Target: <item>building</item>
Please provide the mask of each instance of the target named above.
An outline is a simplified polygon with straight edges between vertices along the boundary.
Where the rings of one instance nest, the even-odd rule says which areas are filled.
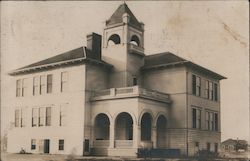
[[[145,148],[179,150],[182,155],[193,155],[200,149],[206,149],[210,151],[218,151],[221,137],[220,130],[220,80],[225,79],[225,77],[169,52],[148,55],[144,54],[144,24],[138,21],[125,3],[116,10],[106,23],[102,36],[95,33],[87,35],[87,46],[78,48],[64,53],[29,65],[10,72],[13,77],[13,82],[16,86],[16,96],[13,101],[15,113],[13,117],[15,128],[8,133],[8,152],[17,153],[23,148],[27,152],[38,153],[90,155],[127,156],[137,156],[138,149]]]
[[[246,140],[232,139],[228,139],[224,141],[221,144],[221,151],[224,152],[237,152],[238,150],[242,150],[247,151],[248,144]]]

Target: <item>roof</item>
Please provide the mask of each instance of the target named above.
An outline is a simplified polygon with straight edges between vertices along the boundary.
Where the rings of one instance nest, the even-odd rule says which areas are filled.
[[[161,53],[149,55],[145,57],[145,63],[143,67],[142,66],[142,70],[146,70],[150,69],[166,67],[177,65],[184,65],[192,69],[197,70],[208,75],[210,75],[215,78],[218,79],[225,79],[227,78],[210,70],[194,63],[178,56],[169,52],[163,52],[165,53]]]
[[[91,51],[85,47],[80,47],[75,49],[74,49],[58,55],[45,59],[29,65],[19,68],[9,73],[10,75],[14,75],[21,74],[21,73],[33,71],[39,69],[51,67],[60,66],[64,64],[71,64],[76,62],[89,61],[94,62],[98,64],[101,64],[108,67],[112,67],[113,66],[101,60],[95,59]]]
[[[228,139],[224,141],[220,144],[229,145],[236,145],[238,141],[239,144],[246,145],[247,143],[247,141],[245,140],[240,140],[236,139],[238,140],[234,139]]]
[[[126,3],[122,3],[124,4],[121,4],[108,20],[106,21],[106,25],[109,26],[116,25],[114,24],[122,23],[123,21],[123,14],[127,13],[130,17],[129,24],[131,24],[137,26],[141,28],[142,27],[141,24],[134,15],[128,7]]]

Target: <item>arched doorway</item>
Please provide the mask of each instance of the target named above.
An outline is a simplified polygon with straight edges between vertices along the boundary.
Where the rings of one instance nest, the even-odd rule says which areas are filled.
[[[151,141],[151,136],[152,122],[152,118],[150,114],[148,113],[144,113],[141,119],[141,140],[144,141]]]
[[[95,119],[94,132],[95,141],[96,140],[109,140],[110,134],[109,135],[110,127],[110,122],[108,116],[106,114],[100,113],[102,114],[98,114]]]
[[[167,141],[166,136],[167,121],[165,117],[166,116],[160,115],[157,120],[157,145],[158,148],[166,148],[166,144],[167,146],[166,141]]]
[[[133,140],[133,120],[131,116],[129,116],[131,115],[125,112],[123,112],[119,114],[116,119],[115,126],[115,139],[118,140]]]

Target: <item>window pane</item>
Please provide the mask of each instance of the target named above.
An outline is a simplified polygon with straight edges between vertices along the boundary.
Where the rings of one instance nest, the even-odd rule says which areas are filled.
[[[21,95],[21,80],[20,79],[16,81],[16,97],[20,97]]]
[[[196,76],[194,75],[192,75],[192,94],[194,94],[195,96],[196,92]]]
[[[33,78],[33,95],[38,95],[40,92],[39,83],[40,85],[40,80],[38,76],[37,76]]]
[[[37,108],[33,108],[32,111],[32,127],[39,125],[38,124],[38,115],[39,109]]]
[[[45,75],[41,75],[43,76],[40,76],[40,93],[43,94],[46,92],[46,79]]]
[[[214,97],[215,101],[218,101],[218,88],[217,84],[214,84]]]
[[[47,93],[52,93],[52,74],[48,75],[47,76]]]
[[[39,108],[39,126],[44,126],[45,124],[45,114],[46,108]]]
[[[192,110],[193,122],[193,128],[196,128],[196,109],[194,109]]]
[[[27,79],[22,79],[22,96],[26,96],[27,94]]]
[[[46,110],[46,126],[50,126],[51,124],[51,107],[47,107]]]
[[[15,110],[15,127],[19,127],[19,120],[20,114],[20,110]]]

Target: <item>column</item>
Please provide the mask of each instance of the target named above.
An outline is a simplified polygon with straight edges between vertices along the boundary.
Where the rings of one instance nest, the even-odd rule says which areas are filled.
[[[114,134],[115,130],[114,123],[110,123],[110,136],[109,140],[110,138],[109,148],[114,148]]]
[[[139,148],[141,140],[141,131],[140,126],[136,125],[138,124],[133,124],[133,148]]]
[[[156,126],[153,126],[152,129],[152,136],[153,148],[157,148],[157,130]]]

